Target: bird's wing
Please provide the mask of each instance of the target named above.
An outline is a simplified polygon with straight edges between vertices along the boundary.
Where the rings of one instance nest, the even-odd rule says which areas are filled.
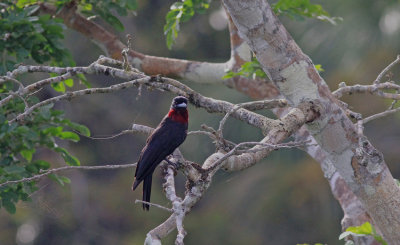
[[[182,144],[186,137],[186,133],[187,125],[171,121],[169,118],[165,118],[155,130],[149,138],[148,138],[146,146],[142,150],[135,173],[136,181],[141,182],[147,175],[152,173],[159,163],[163,160],[169,155],[181,144]]]

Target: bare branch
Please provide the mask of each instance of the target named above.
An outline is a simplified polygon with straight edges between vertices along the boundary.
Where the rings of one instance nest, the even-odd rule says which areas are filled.
[[[394,66],[400,62],[400,55],[398,55],[396,59],[390,64],[385,68],[382,71],[378,76],[374,82],[374,84],[377,84],[381,82],[381,80],[386,73]]]
[[[383,83],[378,83],[370,85],[359,85],[359,84],[351,86],[348,86],[342,83],[342,86],[331,94],[335,95],[338,98],[342,97],[345,93],[350,95],[356,93],[369,93],[383,98],[390,99],[400,100],[400,94],[386,93],[380,90],[381,89],[393,89],[400,90],[400,85],[395,84],[391,82],[387,82]]]
[[[64,94],[45,100],[34,105],[30,107],[21,114],[19,115],[15,118],[9,121],[12,122],[17,121],[21,121],[27,116],[33,113],[35,109],[39,108],[46,105],[59,101],[64,100],[69,100],[76,97],[85,95],[89,94],[104,93],[108,93],[113,92],[131,87],[141,83],[145,83],[149,81],[149,79],[147,78],[144,78],[140,79],[134,80],[127,82],[118,84],[103,88],[93,88],[80,90],[72,92],[68,92]]]
[[[44,72],[56,72],[61,73],[68,72],[72,73],[97,74],[104,74],[123,79],[128,79],[129,81],[107,87],[99,88],[89,88],[66,93],[43,101],[28,108],[24,112],[9,122],[20,121],[27,116],[33,113],[35,109],[48,104],[62,100],[69,100],[78,96],[97,93],[108,93],[140,85],[144,85],[149,87],[172,92],[179,95],[184,95],[189,98],[189,101],[196,106],[204,108],[209,112],[227,113],[235,106],[231,103],[206,97],[198,93],[187,86],[173,79],[156,76],[147,76],[142,74],[102,65],[100,61],[105,62],[105,58],[101,56],[100,60],[93,63],[88,67],[73,67],[61,68],[42,66],[21,66],[12,72],[14,74],[19,74],[30,71],[31,72],[39,71]],[[231,113],[233,117],[259,128],[265,133],[276,125],[277,121],[242,108]],[[286,100],[272,100],[270,101],[262,101],[254,103],[245,103],[244,106],[253,109],[269,108],[275,105],[279,107],[286,106]],[[8,101],[1,101],[0,105],[5,103]],[[45,84],[41,81],[38,81],[39,84]],[[110,62],[109,58],[106,62]]]
[[[50,174],[52,174],[56,172],[67,170],[79,169],[80,170],[93,170],[110,169],[114,169],[129,168],[134,167],[138,164],[136,163],[132,163],[134,164],[113,165],[92,166],[66,166],[54,169],[47,170],[41,171],[44,173],[27,178],[23,178],[18,180],[12,180],[4,182],[0,184],[0,187],[12,184],[24,183],[25,182],[30,182],[38,180]]]
[[[276,145],[279,147],[279,143],[285,139],[300,128],[305,122],[306,118],[302,112],[298,109],[292,109],[287,115],[280,119],[281,125],[280,127],[276,127],[275,129],[270,131],[266,137],[257,145],[250,150],[239,155],[227,158],[225,157],[222,161],[226,159],[226,161],[223,165],[223,169],[226,171],[238,171],[252,166],[258,162],[266,157],[274,148],[273,146]],[[211,167],[216,163],[211,163],[211,165],[202,167]],[[265,143],[267,147],[262,147]]]
[[[171,209],[158,204],[153,203],[140,200],[136,199],[135,202],[135,204],[140,203],[145,204],[156,207],[163,210],[170,212],[173,212],[173,210]]]
[[[362,120],[363,125],[364,124],[376,119],[384,117],[392,114],[398,112],[400,112],[400,107],[394,109],[383,111],[383,112],[372,115]]]
[[[353,112],[347,109],[348,115],[353,118],[357,119],[357,132],[361,139],[363,135],[364,124],[368,122],[400,111],[400,108],[394,108],[397,101],[400,100],[400,85],[398,85],[393,82],[387,82],[381,83],[381,80],[386,73],[390,71],[394,66],[400,62],[400,55],[398,55],[396,59],[381,71],[374,83],[370,85],[359,85],[347,86],[343,81],[339,85],[339,89],[338,89],[332,93],[338,98],[342,97],[344,94],[365,93],[369,93],[384,98],[389,99],[393,99],[393,101],[388,109],[382,112],[375,114],[363,119],[361,114]],[[382,89],[388,89],[397,91],[397,93],[391,93],[383,92]]]

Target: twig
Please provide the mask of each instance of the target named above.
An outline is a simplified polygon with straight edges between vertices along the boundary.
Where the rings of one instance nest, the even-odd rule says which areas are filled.
[[[78,131],[75,130],[73,131],[80,135],[87,138],[94,140],[106,140],[113,139],[120,136],[127,134],[134,133],[134,131],[132,130],[124,130],[116,134],[109,136],[102,136],[104,137],[98,136],[97,137],[91,136],[87,136],[82,134]]]
[[[23,178],[18,180],[11,180],[0,184],[0,187],[11,184],[15,184],[19,183],[28,182],[34,181],[53,173],[66,170],[78,169],[85,170],[93,170],[108,169],[112,169],[129,168],[134,167],[138,164],[136,163],[132,163],[134,164],[113,165],[92,166],[66,166],[54,169],[47,170],[43,171],[44,173],[27,178]]]
[[[378,76],[374,82],[374,84],[377,84],[381,82],[381,80],[386,73],[391,69],[392,69],[393,66],[400,62],[400,55],[397,55],[397,58],[385,68],[382,71]]]
[[[22,83],[21,82],[17,80],[12,77],[8,76],[4,76],[0,77],[0,85],[1,85],[6,82],[9,81],[16,83],[19,87],[19,88],[23,88],[24,87]]]
[[[130,34],[128,34],[126,35],[127,39],[127,47],[123,49],[121,53],[123,58],[123,66],[124,70],[129,71],[133,70],[133,68],[130,63],[129,61],[128,54],[131,49],[131,39],[132,39]]]
[[[148,135],[155,129],[144,125],[134,124],[133,123],[131,129],[127,130],[124,130],[119,133],[110,136],[104,137],[95,137],[85,136],[81,134],[78,131],[77,133],[85,137],[95,140],[106,140],[115,138],[125,134],[129,134],[140,133]]]
[[[400,89],[400,85],[395,84],[391,82],[386,82],[384,83],[380,83],[369,85],[359,85],[359,84],[351,86],[344,85],[332,93],[334,95],[338,98],[342,97],[345,93],[350,95],[354,93],[365,93],[369,92],[370,93],[384,98],[391,99],[400,100],[400,94],[385,93],[379,89],[394,89],[398,90]]]
[[[145,204],[156,207],[169,212],[173,212],[173,210],[171,209],[158,204],[153,203],[140,200],[136,199],[135,202],[135,204],[140,203]]]
[[[397,112],[400,112],[400,107],[397,108],[389,110],[387,110],[383,112],[376,114],[370,116],[362,120],[363,125],[364,124],[376,119],[384,117]]]
[[[226,122],[230,115],[235,112],[242,107],[239,105],[234,105],[231,110],[225,114],[225,115],[220,122],[219,127],[215,134],[217,142],[217,150],[219,150],[221,148],[226,148],[224,147],[223,136],[223,129]]]
[[[132,87],[140,83],[143,83],[148,81],[147,77],[139,79],[130,81],[107,87],[101,88],[90,88],[76,91],[72,92],[68,92],[64,94],[45,100],[34,105],[29,108],[23,113],[19,115],[15,118],[9,121],[11,122],[11,123],[15,121],[21,121],[27,116],[33,113],[34,110],[45,105],[56,102],[62,100],[69,100],[75,97],[81,96],[89,94],[106,93],[114,92],[120,90]]]

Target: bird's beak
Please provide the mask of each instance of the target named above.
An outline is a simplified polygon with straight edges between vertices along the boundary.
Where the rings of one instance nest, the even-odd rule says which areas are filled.
[[[183,103],[178,104],[174,107],[181,108],[186,108],[187,106],[187,104],[183,102]]]

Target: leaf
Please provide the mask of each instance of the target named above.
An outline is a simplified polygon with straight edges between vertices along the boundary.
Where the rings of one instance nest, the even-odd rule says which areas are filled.
[[[6,173],[11,174],[20,174],[25,172],[25,168],[23,167],[18,166],[14,165],[12,165],[10,166],[4,167],[3,169]]]
[[[39,170],[36,165],[32,164],[29,164],[25,166],[25,170],[31,173],[38,173],[39,171]]]
[[[118,18],[110,14],[107,14],[105,17],[105,21],[106,21],[116,29],[119,31],[124,31],[124,27],[123,25]]]
[[[32,164],[36,165],[39,169],[49,169],[50,167],[50,163],[46,161],[42,160],[37,160],[32,163]]]
[[[137,3],[137,1],[135,0],[127,0],[126,3],[126,5],[127,9],[132,10],[136,10],[138,6]]]
[[[69,184],[71,183],[71,180],[67,177],[63,176],[59,176],[59,177],[64,183]]]
[[[12,201],[4,200],[3,198],[2,203],[3,207],[7,210],[6,211],[10,213],[11,214],[15,214],[16,212],[16,208],[14,204],[15,203],[10,202]]]
[[[75,133],[74,132],[64,131],[65,132],[61,132],[56,136],[59,137],[61,139],[63,139],[70,140],[74,142],[78,142],[80,140],[79,136]]]
[[[49,174],[48,177],[59,184],[60,186],[64,186],[64,181],[56,174]]]
[[[36,148],[31,148],[33,149],[29,149],[21,150],[20,153],[28,162],[31,162],[33,154],[34,154],[36,150],[34,149]]]
[[[242,65],[238,72],[234,72],[229,70],[227,71],[225,76],[221,78],[225,79],[231,78],[237,76],[242,76],[250,78],[254,78],[257,77],[262,78],[266,78],[267,76],[265,72],[263,70],[260,64],[257,59],[253,57],[252,61],[246,62]]]
[[[42,131],[45,134],[49,134],[53,136],[57,136],[62,132],[63,128],[62,126],[57,126],[59,127],[51,127],[47,128]]]
[[[87,80],[84,74],[76,74],[82,84],[84,84],[87,88],[91,88],[92,87],[91,85]]]
[[[26,49],[21,47],[16,50],[17,61],[22,61],[29,56],[29,51]]]
[[[90,136],[90,131],[86,126],[76,123],[72,122],[68,120],[63,120],[63,124],[64,123],[71,128],[79,132],[80,134],[85,136],[88,137]]]
[[[82,5],[83,9],[87,11],[91,11],[93,8],[92,4],[88,3]]]
[[[71,182],[72,181],[68,178],[64,176],[60,176],[56,174],[49,174],[48,177],[53,180],[55,181],[62,186],[65,186],[65,184],[70,184]]]
[[[65,93],[66,89],[64,83],[62,82],[55,82],[57,83],[52,83],[51,85],[55,91],[63,93]]]
[[[40,115],[44,118],[46,119],[50,119],[51,115],[51,111],[49,110],[55,105],[52,103],[45,105],[40,108],[39,111]]]
[[[8,166],[12,163],[13,159],[11,156],[8,156],[6,157],[0,161],[0,166]]]
[[[374,228],[369,222],[366,222],[359,226],[352,226],[347,228],[346,231],[341,234],[340,233],[339,240],[341,240],[350,235],[355,236],[363,236],[370,235],[374,237],[374,239],[384,245],[387,245],[387,243],[381,236],[377,234]]]
[[[277,15],[284,14],[293,19],[315,18],[316,19],[329,22],[335,25],[337,20],[338,21],[342,19],[338,17],[330,17],[329,13],[323,9],[321,5],[317,4],[311,4],[309,0],[295,0],[297,1],[289,0],[280,0],[272,5],[274,11]]]
[[[60,153],[66,163],[71,166],[78,166],[80,165],[80,161],[75,157],[70,154],[67,150],[61,147],[57,147],[53,149],[55,150],[55,151]]]
[[[353,232],[355,234],[365,234],[370,235],[368,234],[373,234],[373,230],[372,225],[368,222],[366,222],[359,226],[352,226],[347,228],[346,231]]]
[[[71,79],[64,80],[65,85],[69,87],[73,87],[74,83],[73,79],[69,78]]]
[[[32,4],[37,2],[37,0],[18,0],[16,4],[16,5],[18,8],[22,8],[27,5]]]
[[[316,66],[315,64],[315,69],[320,73],[325,71],[322,67],[322,65],[321,64],[317,64]]]
[[[197,1],[189,0],[184,0],[181,2],[176,2],[172,4],[169,11],[166,16],[166,23],[164,26],[164,34],[166,37],[166,43],[169,50],[177,38],[180,25],[180,22],[185,22],[189,20],[193,17],[195,13],[204,13],[209,7],[209,0],[195,0]]]

